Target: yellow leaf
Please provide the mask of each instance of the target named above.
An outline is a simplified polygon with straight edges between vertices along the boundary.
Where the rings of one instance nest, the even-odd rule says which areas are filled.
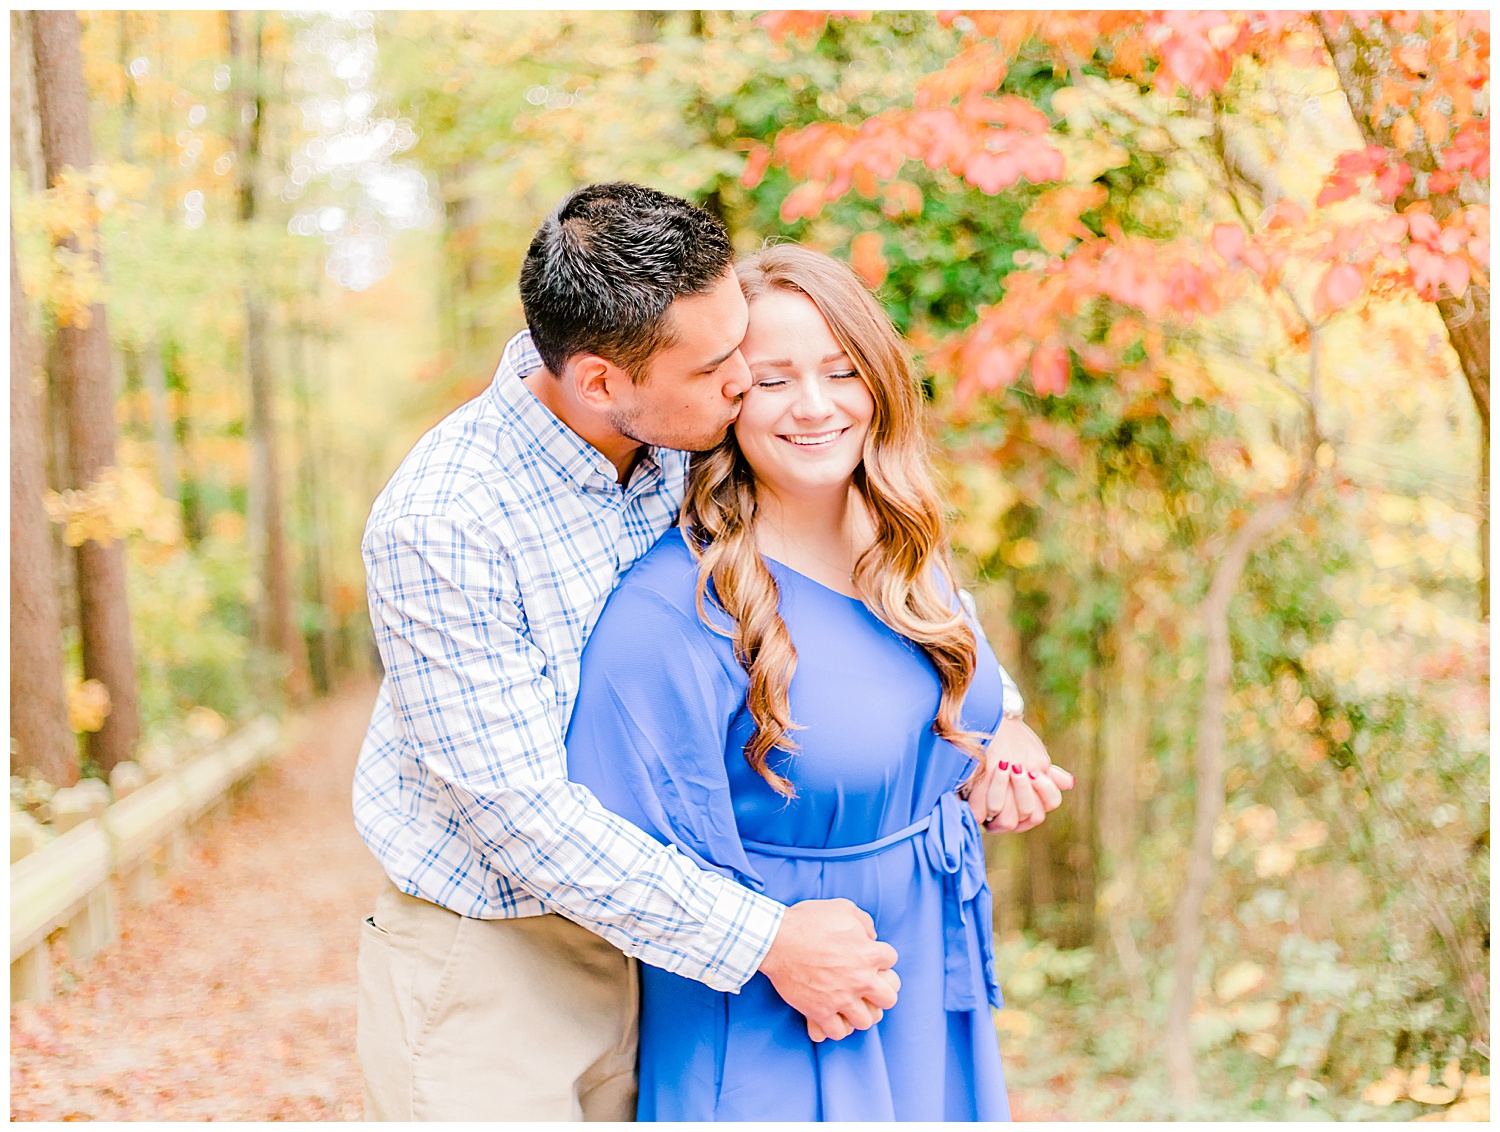
[[[1445,1111],[1443,1114],[1448,1122],[1488,1122],[1490,1118],[1489,1096],[1480,1097],[1466,1098]]]
[[[1215,992],[1221,1002],[1229,1002],[1255,989],[1262,984],[1266,976],[1266,970],[1256,963],[1246,960],[1236,963],[1224,970],[1215,981]]]
[[[1036,541],[1025,538],[1012,541],[1002,552],[1002,558],[1007,564],[1020,568],[1025,568],[1035,565],[1040,559],[1040,546]]]
[[[107,686],[96,679],[89,679],[73,685],[68,689],[68,711],[70,727],[74,732],[96,732],[101,728],[111,709],[110,695]]]
[[[1407,1073],[1399,1068],[1391,1068],[1383,1078],[1367,1086],[1361,1093],[1361,1099],[1366,1103],[1384,1107],[1392,1104],[1406,1094]]]
[[[1295,852],[1280,844],[1270,844],[1257,851],[1255,859],[1255,871],[1257,876],[1264,879],[1286,875],[1295,869],[1297,860]]]
[[[1270,1034],[1262,1032],[1246,1035],[1245,1043],[1252,1051],[1265,1058],[1270,1059],[1275,1057],[1280,1048],[1280,1044],[1276,1038]]]
[[[1407,1094],[1410,1098],[1424,1104],[1440,1105],[1450,1103],[1456,1097],[1456,1090],[1445,1086],[1430,1083],[1431,1071],[1429,1065],[1423,1064],[1413,1069],[1408,1079]]]
[[[1490,1080],[1488,1076],[1476,1072],[1469,1073],[1464,1082],[1463,1092],[1464,1098],[1479,1097],[1488,1097],[1490,1093]]]
[[[1240,833],[1251,837],[1258,841],[1265,841],[1274,836],[1278,823],[1278,816],[1275,810],[1263,804],[1251,805],[1239,815],[1235,824]]]
[[[1032,1016],[1018,1009],[1012,1008],[1005,1008],[995,1012],[994,1019],[997,1029],[1006,1031],[1017,1038],[1023,1038],[1031,1034],[1035,1026],[1035,1021]]]
[[[1290,834],[1285,843],[1288,848],[1294,851],[1303,851],[1316,848],[1324,844],[1328,837],[1328,826],[1321,821],[1311,820],[1301,824]]]

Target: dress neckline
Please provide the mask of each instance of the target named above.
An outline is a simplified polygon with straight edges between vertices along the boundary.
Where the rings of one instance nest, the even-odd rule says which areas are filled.
[[[821,590],[823,590],[844,600],[857,603],[863,606],[865,601],[860,597],[846,594],[822,583],[807,575],[768,555],[762,553],[761,557],[767,562]]]

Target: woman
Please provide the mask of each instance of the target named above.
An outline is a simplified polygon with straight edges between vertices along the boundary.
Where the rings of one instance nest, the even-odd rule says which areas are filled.
[[[827,1042],[758,975],[732,996],[654,967],[642,967],[639,1120],[1008,1120],[1009,1115],[991,1007],[1002,1004],[993,968],[989,903],[979,825],[958,792],[976,775],[984,741],[1002,719],[1003,692],[996,659],[961,609],[941,532],[940,505],[926,468],[920,395],[898,335],[874,299],[845,264],[789,243],[767,248],[737,268],[751,311],[742,351],[754,377],[731,435],[719,448],[694,458],[681,523],[638,563],[611,598],[588,644],[568,740],[570,778],[592,788],[605,805],[701,862],[783,902],[845,896],[873,916],[877,935],[898,951],[899,1001],[874,1027]]]

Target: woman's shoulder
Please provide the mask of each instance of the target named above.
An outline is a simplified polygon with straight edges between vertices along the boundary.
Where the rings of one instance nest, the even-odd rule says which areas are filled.
[[[688,548],[680,529],[672,528],[667,531],[625,575],[606,605],[605,616],[616,621],[625,618],[634,621],[642,617],[674,617],[700,624],[697,607],[698,563]]]
[[[658,540],[625,574],[615,592],[614,600],[627,593],[655,595],[675,606],[694,601],[698,572],[697,563],[687,546],[680,529],[674,527],[667,530]]]

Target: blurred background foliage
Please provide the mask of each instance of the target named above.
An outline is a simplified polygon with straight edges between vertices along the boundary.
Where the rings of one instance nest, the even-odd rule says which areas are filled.
[[[998,1015],[1012,1088],[1041,1116],[1152,1119],[1167,1114],[1172,1091],[1160,1044],[1172,990],[1173,923],[1192,849],[1195,739],[1206,660],[1202,607],[1225,543],[1270,494],[1291,491],[1307,440],[1294,387],[1307,369],[1308,337],[1269,289],[1218,280],[1194,317],[1149,319],[1115,299],[1078,308],[1061,375],[964,383],[963,342],[1023,272],[1110,228],[1161,243],[1208,230],[1227,200],[1202,172],[1215,144],[1195,101],[1124,78],[1104,42],[1067,67],[1041,42],[1021,37],[993,90],[1037,106],[1061,135],[1083,208],[1036,209],[1047,187],[1017,177],[989,192],[944,166],[912,162],[814,200],[781,135],[922,103],[921,83],[973,47],[973,24],[902,11],[777,23],[734,12],[255,14],[260,132],[259,206],[249,223],[238,212],[238,107],[223,12],[87,12],[82,37],[97,166],[88,191],[45,190],[19,98],[12,133],[13,216],[22,276],[41,332],[91,294],[107,303],[116,369],[121,484],[105,498],[54,502],[55,518],[106,524],[126,541],[146,747],[170,745],[204,709],[237,719],[281,698],[299,662],[317,693],[374,671],[357,546],[370,501],[419,434],[487,383],[506,338],[524,325],[514,280],[532,230],[567,190],[586,181],[633,179],[697,200],[723,218],[742,252],[789,237],[852,259],[925,360],[937,456],[950,494],[955,545],[997,651],[1025,691],[1029,720],[1080,786],[1038,832],[989,844],[1007,1008]],[[1464,1112],[1488,1092],[1488,644],[1482,606],[1480,424],[1436,307],[1405,290],[1376,283],[1320,314],[1321,424],[1293,513],[1253,548],[1227,611],[1233,661],[1224,709],[1225,767],[1190,1022],[1202,1093],[1193,1112],[1218,1118],[1398,1118]],[[1314,206],[1324,176],[1361,140],[1326,62],[1246,58],[1220,81],[1215,112],[1237,122],[1240,159],[1320,225],[1368,223],[1373,204]],[[264,600],[242,298],[250,285],[265,301],[300,658],[277,654],[254,630]],[[52,237],[97,223],[103,277],[59,254]],[[1088,75],[1110,83],[1119,111],[1076,117]],[[1085,364],[1090,343],[1114,351],[1107,366]],[[1312,268],[1291,289],[1309,303]]]

